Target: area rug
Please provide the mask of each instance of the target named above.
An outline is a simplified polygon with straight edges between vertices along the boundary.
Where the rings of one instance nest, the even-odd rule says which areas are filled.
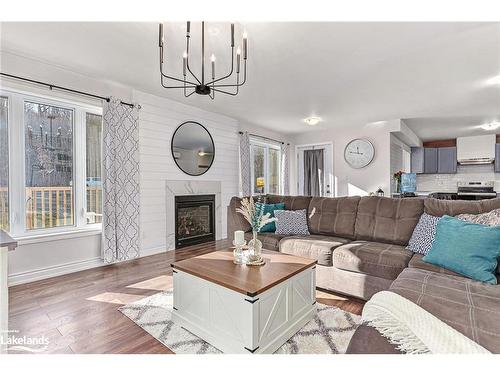
[[[173,322],[171,318],[173,300],[172,291],[164,291],[138,301],[119,308],[122,313],[164,345],[177,354],[216,354],[222,352]],[[277,354],[340,354],[345,353],[350,340],[360,322],[360,316],[329,306],[317,303],[317,313],[312,321],[305,326],[274,353]]]

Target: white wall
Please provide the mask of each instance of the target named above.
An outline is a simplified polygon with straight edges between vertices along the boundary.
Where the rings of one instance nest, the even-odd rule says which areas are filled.
[[[55,65],[5,52],[0,50],[1,71],[105,96],[114,95],[123,100],[140,102],[142,106],[140,117],[141,196],[142,256],[165,251],[166,236],[165,179],[195,179],[182,173],[174,163],[170,153],[170,137],[177,126],[183,121],[194,120],[203,123],[211,132],[216,145],[216,159],[210,171],[197,179],[221,180],[223,205],[227,205],[231,196],[238,194],[238,140],[237,133],[239,126],[237,120],[166,99],[135,91],[131,88],[101,79],[85,76]],[[12,285],[102,265],[100,258],[101,250],[101,235],[93,233],[82,237],[68,237],[51,240],[21,242],[17,250],[9,253],[9,281]],[[17,81],[3,80],[0,84],[42,93],[46,95],[61,95],[56,90],[52,92],[42,87],[21,84]],[[226,215],[223,216],[223,238],[226,234]],[[74,96],[77,100],[82,101],[82,96]]]
[[[238,135],[239,125],[237,121],[228,117],[138,91],[134,91],[134,101],[139,102],[142,107],[140,114],[140,131],[141,185],[141,220],[142,250],[148,253],[165,249],[166,243],[166,180],[172,180],[221,181],[222,217],[222,238],[226,237],[226,208],[231,197],[238,194],[239,175],[238,168]],[[170,143],[172,135],[178,125],[187,120],[197,121],[206,126],[214,139],[215,147],[215,159],[209,171],[201,176],[193,177],[185,174],[176,166],[170,151]]]
[[[337,196],[353,195],[355,191],[359,192],[358,188],[367,193],[375,192],[380,186],[387,196],[390,190],[390,133],[394,128],[394,123],[390,122],[378,122],[361,126],[345,128],[322,130],[311,130],[294,136],[294,144],[298,146],[306,144],[332,142],[333,144],[333,172],[337,182]],[[353,169],[344,160],[344,150],[349,141],[356,138],[365,138],[371,141],[375,148],[375,157],[371,164],[364,168],[360,169]],[[295,176],[296,162],[296,156],[292,156],[293,162],[294,177],[291,183],[295,194],[297,180]]]

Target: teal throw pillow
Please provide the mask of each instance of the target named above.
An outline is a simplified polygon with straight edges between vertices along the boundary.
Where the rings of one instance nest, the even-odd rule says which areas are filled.
[[[263,204],[264,206],[263,214],[270,213],[270,217],[274,217],[274,211],[277,210],[284,210],[285,208],[285,204],[283,203],[278,203],[276,204]],[[259,232],[275,232],[276,230],[275,222],[271,222],[262,227]],[[262,203],[256,203],[257,207],[258,209]]]
[[[500,226],[489,226],[467,222],[448,216],[443,216],[439,221],[436,228],[436,235],[432,247],[427,255],[423,257],[423,261],[448,269],[475,280],[490,284],[497,284],[497,279],[495,274],[500,254]]]

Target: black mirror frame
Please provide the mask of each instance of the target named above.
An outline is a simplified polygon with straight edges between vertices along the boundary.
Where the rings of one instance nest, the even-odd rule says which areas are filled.
[[[211,134],[205,126],[200,123],[196,121],[185,121],[178,126],[174,132],[171,139],[171,154],[177,167],[184,173],[190,176],[197,177],[197,176],[201,176],[207,172],[209,171],[212,166],[215,159],[215,155],[216,151],[215,144],[213,138]],[[192,174],[185,171],[180,167],[174,155],[174,151],[173,149],[175,136],[177,132],[183,125],[187,124],[188,123],[194,123],[198,125],[206,131],[210,138],[212,144],[213,150],[213,156],[211,162],[204,172],[203,172],[199,174]]]

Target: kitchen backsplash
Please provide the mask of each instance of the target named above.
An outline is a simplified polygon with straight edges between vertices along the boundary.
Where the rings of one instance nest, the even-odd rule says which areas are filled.
[[[417,175],[417,191],[442,192],[457,192],[457,181],[498,181],[495,185],[495,191],[500,191],[500,173],[495,173],[493,164],[488,165],[477,165],[457,166],[457,174],[421,174]]]

